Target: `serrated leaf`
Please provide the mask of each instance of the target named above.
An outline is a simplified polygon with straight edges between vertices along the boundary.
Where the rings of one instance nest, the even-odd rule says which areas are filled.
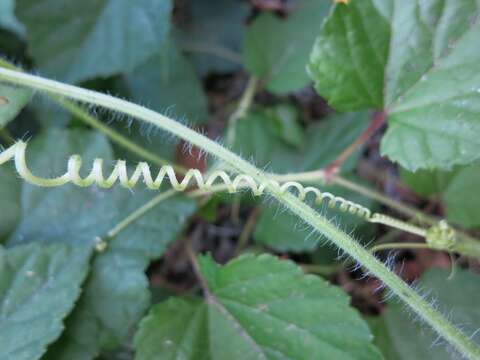
[[[413,321],[405,314],[405,310],[401,304],[391,302],[381,318],[377,320],[382,323],[376,325],[382,332],[381,337],[382,341],[376,342],[384,354],[389,355],[388,359],[397,360],[425,359],[448,360],[459,358],[456,354],[452,353],[454,350],[444,346],[433,346],[438,339],[437,335],[428,327]],[[418,286],[428,290],[431,296],[437,303],[442,305],[441,311],[446,311],[449,315],[450,321],[456,324],[461,324],[462,329],[467,335],[472,334],[477,330],[480,322],[480,311],[478,307],[478,294],[480,290],[480,277],[467,270],[457,270],[453,278],[449,280],[449,272],[445,270],[435,269],[422,275]],[[477,337],[472,337],[473,341],[480,345]]]
[[[32,91],[26,88],[9,85],[0,82],[0,128],[5,126],[18,115],[23,108],[30,100],[32,96]]]
[[[259,15],[249,26],[246,35],[243,52],[243,61],[246,67],[252,74],[266,79],[266,88],[275,93],[284,93],[297,90],[307,84],[309,80],[305,67],[308,62],[308,56],[323,18],[327,15],[330,5],[330,1],[304,0],[295,1],[295,9],[285,20],[268,13]]]
[[[69,82],[76,82],[97,77],[105,77],[133,69],[145,61],[159,50],[168,33],[171,8],[171,0],[139,0],[135,1],[123,0],[110,1],[106,0],[88,0],[79,2],[67,0],[17,0],[16,14],[21,22],[25,24],[31,53],[37,65],[46,76]]]
[[[116,237],[110,240],[106,251],[95,256],[90,277],[85,284],[85,289],[76,307],[66,322],[67,330],[49,352],[47,358],[90,359],[102,349],[109,349],[117,345],[130,332],[149,305],[148,283],[144,272],[150,261],[161,256],[169,243],[173,241],[188,217],[195,209],[194,203],[182,197],[178,197],[163,202],[127,228]],[[159,193],[142,190],[141,185],[133,193],[118,186],[107,190],[93,187],[84,189],[72,186],[66,186],[47,190],[25,184],[22,188],[22,220],[10,237],[9,244],[17,244],[35,241],[53,243],[88,244],[92,246],[98,237],[103,237],[114,225]],[[104,158],[106,166],[113,163],[112,151],[108,143],[102,135],[86,131],[74,130],[67,131],[53,130],[36,137],[28,146],[27,162],[35,174],[46,176],[63,173],[66,168],[66,159],[73,154],[81,154],[84,159],[84,167],[88,169],[94,157]]]
[[[480,131],[480,50],[476,45],[480,32],[480,5],[474,0],[457,1],[453,0],[412,1],[392,0],[384,1],[366,0],[351,2],[347,5],[337,5],[325,23],[312,53],[309,70],[316,83],[317,90],[329,100],[330,104],[340,110],[354,110],[373,107],[387,111],[389,127],[382,140],[381,153],[411,171],[420,168],[436,168],[449,169],[456,164],[467,164],[480,157],[480,140],[477,135]]]
[[[191,122],[204,122],[207,118],[207,101],[198,77],[196,75],[193,68],[188,59],[177,50],[174,43],[170,42],[163,50],[125,76],[125,81],[132,98],[141,103],[149,104],[149,107],[169,114],[175,118],[186,119]]]
[[[390,30],[389,16],[379,11],[372,0],[365,1],[353,1],[346,5],[336,5],[330,15],[323,24],[321,31],[310,56],[309,71],[318,92],[328,100],[330,105],[341,111],[349,111],[370,108],[383,109],[383,90],[384,77],[383,68],[387,65]],[[392,0],[388,0],[383,4],[391,4]],[[370,22],[376,26],[369,26]]]
[[[60,244],[46,246],[38,244],[31,244],[6,250],[0,247],[0,358],[4,360],[32,360],[39,359],[46,350],[47,345],[54,341],[61,333],[64,327],[63,320],[71,310],[80,293],[80,287],[87,273],[90,254],[90,250],[85,247],[72,247]]]
[[[236,259],[222,267],[216,264],[208,257],[199,257],[200,271],[205,279],[208,290],[205,301],[174,298],[153,307],[149,315],[143,320],[135,337],[136,360],[161,359],[272,359],[276,358],[295,359],[381,359],[379,353],[370,343],[371,337],[368,328],[356,311],[348,305],[348,297],[338,288],[332,286],[318,277],[304,275],[298,267],[289,261],[281,261],[269,255],[252,256],[248,255]]]
[[[232,71],[239,67],[240,60],[238,55],[243,39],[245,22],[249,13],[249,7],[246,2],[239,0],[196,0],[185,2],[185,18],[178,20],[176,36],[182,49],[186,50],[193,62],[198,73],[203,76],[211,72],[223,73]]]

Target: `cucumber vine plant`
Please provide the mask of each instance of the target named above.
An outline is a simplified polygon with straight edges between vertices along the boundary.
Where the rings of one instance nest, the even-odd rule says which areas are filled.
[[[238,180],[246,179],[256,181],[272,196],[315,229],[329,238],[332,242],[365,268],[370,273],[382,281],[414,311],[464,355],[473,358],[480,356],[480,350],[458,329],[447,321],[443,316],[392,272],[381,262],[349,236],[337,228],[325,218],[317,213],[290,193],[282,191],[280,187],[268,179],[268,175],[222,146],[189,128],[165,116],[138,105],[107,95],[42,78],[6,69],[0,69],[0,79],[39,90],[124,113],[130,116],[153,124],[195,145],[213,155],[239,173]],[[96,161],[89,178],[82,181],[78,175],[80,160],[77,156],[69,160],[69,171],[62,177],[50,180],[37,178],[28,171],[25,162],[25,143],[20,142],[2,153],[2,162],[11,158],[14,151],[17,169],[26,180],[41,186],[60,186],[72,180],[79,185],[90,185],[95,182],[102,186],[112,186],[117,176],[123,176],[123,184],[130,187],[134,185],[145,167],[140,165],[137,172],[132,177],[134,181],[126,179],[126,172],[116,171],[106,182],[101,176],[101,162]],[[174,176],[169,179],[176,188],[186,188],[188,180],[181,185],[172,180]],[[154,182],[143,171],[147,185]],[[200,185],[203,181],[199,175],[196,182]],[[228,184],[228,177],[222,176],[223,181]],[[258,192],[256,185],[249,185]],[[124,170],[126,166],[120,163]],[[237,187],[231,186],[232,191]],[[219,175],[215,174],[213,180]]]
[[[418,215],[418,211],[348,181],[336,173],[339,164],[349,157],[354,150],[386,121],[390,124],[382,143],[382,152],[411,170],[436,167],[443,161],[449,165],[464,165],[475,161],[478,142],[456,145],[461,151],[458,160],[450,147],[443,153],[429,158],[423,148],[421,154],[398,144],[409,135],[418,140],[408,143],[414,148],[425,137],[426,147],[445,138],[445,134],[410,134],[407,129],[414,116],[429,116],[432,98],[418,100],[419,92],[429,90],[435,97],[432,87],[451,70],[449,63],[465,56],[465,42],[480,31],[475,19],[468,28],[457,24],[445,24],[457,32],[449,36],[449,49],[436,49],[432,55],[431,68],[422,62],[413,70],[418,76],[414,80],[402,66],[389,79],[388,70],[399,61],[412,65],[400,54],[394,59],[400,39],[395,38],[393,27],[415,7],[424,10],[418,1],[406,4],[391,0],[383,7],[371,0],[357,1],[335,1],[313,49],[308,69],[317,89],[333,106],[341,110],[380,109],[373,125],[333,163],[334,167],[314,171],[280,174],[264,171],[230,149],[238,141],[235,127],[249,112],[261,76],[267,90],[274,92],[290,90],[288,82],[272,73],[261,74],[247,51],[245,64],[253,74],[238,108],[231,117],[224,145],[161,113],[118,97],[66,83],[88,78],[88,71],[66,66],[62,74],[64,81],[57,81],[24,72],[4,60],[0,62],[0,85],[14,91],[38,92],[45,95],[90,126],[105,134],[114,142],[160,167],[154,174],[148,162],[140,161],[132,171],[124,160],[116,160],[106,176],[106,163],[114,160],[95,153],[90,172],[83,176],[83,155],[69,154],[64,175],[53,177],[39,175],[28,165],[29,141],[17,140],[0,152],[0,166],[12,160],[20,179],[39,187],[61,188],[70,183],[80,187],[107,189],[121,187],[134,191],[143,186],[161,192],[93,240],[97,254],[108,253],[114,238],[152,209],[181,192],[193,197],[225,191],[232,194],[246,189],[255,196],[271,197],[309,226],[314,234],[321,235],[361,267],[365,274],[378,279],[384,286],[461,355],[470,359],[480,359],[480,349],[473,339],[376,256],[375,251],[390,248],[384,244],[369,249],[318,211],[316,207],[324,202],[331,207],[370,223],[376,223],[424,238],[426,243],[404,244],[480,258],[480,242],[450,225],[447,221],[420,214],[419,225],[378,212],[349,199],[321,189],[328,181],[367,194],[411,217]],[[234,301],[249,301],[242,296],[255,288],[255,278],[267,274],[273,281],[261,283],[261,287],[273,286],[271,294],[276,294],[283,285],[293,294],[311,287],[316,297],[324,291],[327,296],[339,296],[324,284],[298,273],[298,269],[268,257],[243,256],[221,268],[207,257],[196,257],[189,245],[188,253],[209,306],[237,331],[248,350],[258,358],[277,358],[268,349],[273,346],[278,353],[290,354],[291,349],[268,343],[269,335],[253,336],[254,326],[248,327],[241,315]],[[139,146],[100,121],[87,108],[120,114],[156,127],[196,147],[216,160],[214,166],[206,172],[173,164]],[[188,318],[198,316],[195,301],[174,299],[153,309],[142,322],[134,340],[138,359],[154,359],[158,349],[156,335],[162,342],[163,350],[170,351],[175,331],[168,328],[168,313],[177,311]],[[350,352],[357,358],[369,359],[382,356],[371,345],[369,336],[356,334],[350,337],[352,349],[338,351],[315,348],[315,356],[343,356],[341,351]],[[439,18],[439,13],[451,11],[460,16],[477,7],[456,4],[452,1],[445,1],[451,8],[443,9],[437,0],[430,10]],[[254,301],[256,311],[280,322],[287,322],[277,313],[269,312],[275,302],[271,295],[265,295],[264,303]],[[64,310],[63,317],[78,296],[80,286],[87,275],[72,268],[78,277],[66,291],[72,299]],[[363,29],[361,17],[371,13],[381,23],[377,30]],[[19,16],[33,29],[28,1],[19,1]],[[362,330],[361,320],[346,310],[344,326]],[[12,252],[0,268],[10,269],[24,254]],[[89,249],[73,263],[83,269],[93,256]],[[275,340],[288,338],[287,330],[308,331],[292,323]],[[189,358],[199,357],[207,347],[204,343],[188,353]],[[60,346],[46,352],[46,357],[61,358],[63,351]],[[43,356],[46,346],[59,336],[59,329],[32,358]],[[302,16],[319,6],[305,0]],[[253,26],[263,26],[260,21],[276,23],[277,19],[268,15]],[[294,66],[295,59],[288,59],[273,66]],[[450,92],[437,96],[450,107]],[[14,324],[10,317],[0,315],[0,324]],[[479,82],[472,82],[468,88],[478,94]],[[245,269],[245,275],[235,275],[234,266]],[[308,329],[318,337],[318,329],[310,323]],[[8,356],[19,350],[11,342],[4,346],[13,348]],[[469,62],[469,74],[480,69]],[[466,123],[471,121],[470,114],[460,113]],[[246,38],[246,45],[256,41],[255,35]],[[222,339],[220,334],[208,334],[213,339]],[[466,79],[467,75],[455,73],[456,78]],[[282,272],[292,277],[285,283]],[[241,284],[252,280],[247,289]],[[27,278],[36,274],[28,269]],[[168,183],[171,189],[166,191],[164,183]],[[169,15],[170,7],[165,7],[165,13]],[[335,336],[329,346],[339,340]],[[462,136],[460,128],[454,135]],[[227,293],[237,287],[239,292]],[[98,355],[97,348],[90,357]],[[6,105],[11,100],[5,96]]]

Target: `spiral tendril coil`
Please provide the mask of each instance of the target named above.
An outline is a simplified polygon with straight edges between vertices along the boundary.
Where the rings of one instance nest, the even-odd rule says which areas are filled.
[[[267,176],[265,181],[258,183],[252,176],[245,174],[230,175],[222,170],[216,170],[206,175],[202,174],[198,169],[189,169],[181,180],[178,179],[172,166],[167,165],[160,168],[155,179],[152,175],[149,164],[145,162],[139,162],[129,177],[126,161],[118,159],[110,173],[106,178],[103,173],[103,159],[96,158],[88,175],[83,177],[79,174],[82,166],[82,158],[78,155],[69,156],[66,173],[56,178],[43,178],[35,176],[29,169],[26,162],[26,155],[27,143],[19,141],[0,153],[0,165],[13,159],[18,173],[24,180],[32,184],[44,187],[56,187],[71,183],[81,187],[96,185],[102,188],[110,188],[118,182],[122,186],[129,189],[134,188],[139,181],[143,181],[147,188],[158,191],[164,182],[169,182],[173,189],[180,192],[195,187],[202,191],[208,192],[214,190],[214,186],[223,185],[229,193],[235,193],[242,189],[249,189],[254,196],[260,196],[268,191],[280,196],[287,193],[294,194],[303,202],[310,196],[318,205],[325,201],[330,208],[337,208],[342,211],[358,216],[369,222],[380,223],[414,233],[421,236],[425,236],[425,230],[379,213],[372,213],[368,208],[328,192],[322,192],[318,188],[310,186],[303,186],[300,182],[292,181],[280,182]]]
[[[259,184],[254,178],[246,174],[230,175],[221,170],[216,170],[205,176],[197,169],[189,169],[180,182],[172,166],[167,165],[160,168],[156,177],[153,177],[149,164],[145,162],[139,162],[131,175],[128,174],[127,165],[124,160],[117,160],[110,174],[105,177],[103,171],[103,159],[95,158],[90,173],[84,177],[79,176],[82,165],[82,158],[78,155],[72,155],[68,160],[66,173],[58,177],[48,179],[35,176],[29,169],[26,162],[26,155],[27,143],[19,141],[0,154],[0,165],[13,159],[18,173],[26,181],[39,186],[48,187],[55,187],[70,183],[83,187],[96,185],[102,188],[110,188],[118,182],[122,186],[129,189],[134,188],[142,180],[146,187],[153,190],[158,190],[165,181],[169,182],[172,188],[178,191],[184,191],[188,188],[194,186],[200,190],[209,191],[213,186],[223,183],[229,193],[234,193],[242,189],[249,189],[254,196],[261,196],[268,190],[280,195],[293,191],[300,200],[304,201],[311,193],[317,205],[326,200],[329,207],[337,207],[342,211],[357,215],[366,219],[371,218],[371,211],[363,206],[327,192],[323,192],[312,186],[304,186],[298,182],[292,181],[281,183],[273,179],[269,179]]]

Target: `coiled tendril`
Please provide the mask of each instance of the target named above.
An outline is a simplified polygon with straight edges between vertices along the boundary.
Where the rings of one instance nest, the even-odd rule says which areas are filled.
[[[222,170],[216,170],[206,175],[202,174],[198,169],[189,169],[180,182],[173,168],[167,165],[160,168],[156,177],[152,176],[149,164],[145,162],[138,163],[133,173],[129,176],[126,162],[122,160],[117,160],[110,174],[106,178],[103,173],[103,159],[98,158],[94,159],[92,168],[89,174],[83,178],[79,175],[83,159],[78,155],[72,155],[68,160],[66,173],[56,178],[43,178],[33,175],[26,164],[26,153],[27,143],[19,141],[0,154],[0,165],[13,159],[18,173],[27,182],[44,187],[54,187],[72,183],[81,187],[96,185],[103,188],[110,188],[117,183],[126,188],[133,189],[141,179],[148,189],[158,190],[165,181],[169,182],[172,188],[178,191],[184,191],[188,188],[194,186],[199,189],[207,192],[213,189],[214,185],[224,184],[226,189],[230,193],[234,193],[242,189],[249,189],[256,196],[262,196],[267,190],[278,194],[293,193],[303,202],[311,193],[316,204],[327,201],[327,205],[332,208],[337,208],[344,212],[359,216],[369,222],[380,223],[398,228],[424,236],[424,230],[411,225],[411,229],[404,228],[409,225],[383,214],[373,213],[366,207],[327,192],[322,192],[318,188],[310,186],[304,186],[298,182],[292,181],[281,183],[273,179],[267,178],[263,183],[258,183],[250,176],[245,174],[231,175]]]

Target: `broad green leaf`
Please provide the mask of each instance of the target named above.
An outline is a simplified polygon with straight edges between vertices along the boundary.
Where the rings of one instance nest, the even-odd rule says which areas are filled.
[[[264,206],[256,224],[255,231],[253,235],[254,241],[259,244],[266,246],[276,251],[285,252],[310,252],[321,246],[320,252],[330,253],[332,259],[338,256],[338,252],[332,245],[323,246],[326,239],[319,239],[317,235],[312,235],[312,229],[306,225],[293,214],[280,208],[276,203],[272,205]],[[326,201],[319,205],[312,205],[318,212],[324,215],[337,225],[349,231],[354,231],[357,235],[359,231],[368,232],[367,229],[373,229],[372,224],[368,224],[362,219],[357,216],[343,212],[338,209],[332,209],[327,206]],[[351,191],[346,190],[338,186],[329,186],[313,185],[318,187],[323,191],[330,192],[338,196],[340,196],[367,207],[372,208],[375,204],[372,200]],[[358,182],[359,178],[353,181]]]
[[[63,320],[72,309],[81,291],[80,287],[88,271],[90,252],[85,246],[79,246],[73,247],[61,244],[51,245],[30,244],[6,250],[0,247],[0,358],[4,360],[32,360],[39,359],[46,350],[47,346],[57,338],[64,329]]]
[[[480,4],[475,0],[458,1],[454,0],[409,1],[395,0],[366,0],[337,5],[325,23],[312,53],[309,68],[317,89],[338,110],[355,110],[367,108],[382,109],[387,112],[389,128],[382,140],[381,152],[407,169],[430,168],[450,169],[454,164],[467,164],[480,157],[480,140],[477,135],[480,131],[480,49],[477,45],[477,40],[480,35]]]
[[[182,49],[188,52],[198,73],[203,76],[211,72],[223,73],[232,71],[239,67],[240,58],[239,54],[243,38],[244,28],[249,12],[249,6],[245,1],[237,0],[190,0],[185,2],[185,17],[177,19],[177,38]]]
[[[363,1],[353,1],[346,5],[336,5],[330,15],[323,24],[321,31],[310,56],[309,71],[318,92],[327,99],[330,105],[341,111],[348,111],[368,108],[383,109],[383,102],[384,68],[388,61],[390,29],[389,20],[391,8],[386,14],[376,7],[376,3],[381,3],[390,8],[392,0],[388,0],[384,2],[365,0]]]
[[[44,75],[68,82],[76,82],[97,77],[105,77],[133,69],[158,52],[168,33],[171,8],[171,0],[139,0],[135,1],[123,0],[110,1],[106,0],[88,0],[82,1],[60,0],[17,0],[16,13],[20,21],[25,24],[31,53],[37,65]]]
[[[30,100],[32,96],[32,91],[28,89],[0,83],[0,128],[3,128],[5,126],[17,116],[23,108]]]
[[[125,76],[125,82],[132,98],[141,103],[146,103],[149,107],[163,112],[167,112],[176,118],[186,119],[191,122],[204,122],[207,118],[207,101],[200,82],[187,58],[178,52],[172,42],[164,47],[164,51],[160,52],[151,58],[146,62]]]
[[[308,128],[303,136],[305,138],[302,148],[298,149],[282,139],[283,135],[279,136],[277,118],[271,116],[269,108],[250,114],[236,123],[234,150],[245,157],[250,158],[260,167],[266,167],[270,170],[278,173],[317,170],[328,165],[349,145],[355,140],[366,127],[368,123],[368,113],[362,112],[337,115],[330,116],[319,123]],[[351,168],[353,163],[347,161],[343,170]]]
[[[13,32],[19,35],[23,35],[25,32],[23,25],[18,21],[14,14],[15,0],[0,0],[0,28],[4,28]]]
[[[444,201],[446,205],[447,219],[451,221],[470,228],[473,227],[480,227],[480,196],[479,192],[480,168],[480,164],[474,164],[463,169],[457,172],[448,187],[443,196]]]
[[[84,291],[76,307],[66,322],[67,330],[49,352],[47,358],[90,359],[101,350],[115,347],[129,334],[149,305],[148,283],[144,272],[150,261],[160,257],[169,243],[174,240],[188,217],[194,210],[194,203],[182,197],[176,197],[160,204],[108,242],[107,250],[95,256],[90,276],[85,284]],[[134,193],[119,186],[111,189],[85,188],[66,186],[48,190],[25,184],[22,189],[21,199],[23,218],[9,239],[10,245],[36,241],[49,243],[94,244],[97,237],[102,237],[115,225],[158,193],[142,190],[141,183]],[[55,130],[36,137],[28,146],[27,161],[33,172],[43,176],[59,175],[65,171],[68,156],[76,153],[84,156],[84,169],[90,169],[92,158],[99,157],[104,158],[105,167],[113,162],[111,148],[103,136],[91,132],[75,130],[65,131]]]
[[[378,341],[376,333],[376,342],[387,359],[398,360],[424,359],[447,360],[460,358],[458,354],[453,353],[454,349],[449,349],[444,346],[434,346],[438,340],[438,336],[428,327],[421,323],[413,321],[405,314],[405,310],[401,304],[394,302],[388,304],[387,309],[379,320],[376,327],[381,331],[379,335],[381,341]],[[450,321],[456,324],[460,324],[464,332],[468,335],[473,334],[478,328],[480,321],[480,310],[478,306],[478,294],[480,290],[480,277],[466,270],[458,270],[453,278],[449,279],[448,271],[437,269],[433,269],[423,275],[418,286],[430,293],[430,297],[434,299],[436,304],[441,304],[440,310],[448,313]],[[472,339],[479,344],[478,337]]]
[[[309,81],[308,75],[305,68],[307,63],[310,51],[323,19],[328,13],[331,2],[326,0],[297,0],[293,11],[285,20],[268,13],[259,15],[248,27],[243,50],[243,61],[247,69],[253,74],[266,80],[266,88],[276,93],[285,93],[297,90],[306,85]]]
[[[381,359],[380,355],[370,342],[372,337],[366,324],[354,309],[348,306],[349,299],[340,289],[332,286],[318,277],[304,275],[296,265],[289,261],[281,261],[269,255],[244,255],[221,267],[208,257],[199,257],[200,270],[208,288],[205,301],[174,298],[153,307],[149,315],[143,320],[135,337],[136,360],[160,359],[281,359]]]
[[[438,170],[419,170],[415,172],[409,172],[402,168],[400,170],[400,175],[402,182],[416,193],[423,196],[429,196],[441,193],[446,189],[447,189],[452,179],[455,175],[456,171],[447,172]]]
[[[480,214],[478,210],[480,207],[480,197],[478,194],[478,181],[480,178],[480,164],[475,163],[468,166],[462,167],[457,167],[453,170],[449,172],[438,171],[418,171],[414,173],[410,173],[406,171],[401,172],[403,182],[416,192],[424,196],[429,196],[437,193],[444,203],[446,211],[446,218],[450,221],[468,228],[480,227]]]
[[[5,210],[0,214],[0,240],[8,234],[16,225],[20,218],[20,207],[19,202],[20,188],[20,183],[13,166],[2,165],[0,168],[0,194],[1,208]]]

